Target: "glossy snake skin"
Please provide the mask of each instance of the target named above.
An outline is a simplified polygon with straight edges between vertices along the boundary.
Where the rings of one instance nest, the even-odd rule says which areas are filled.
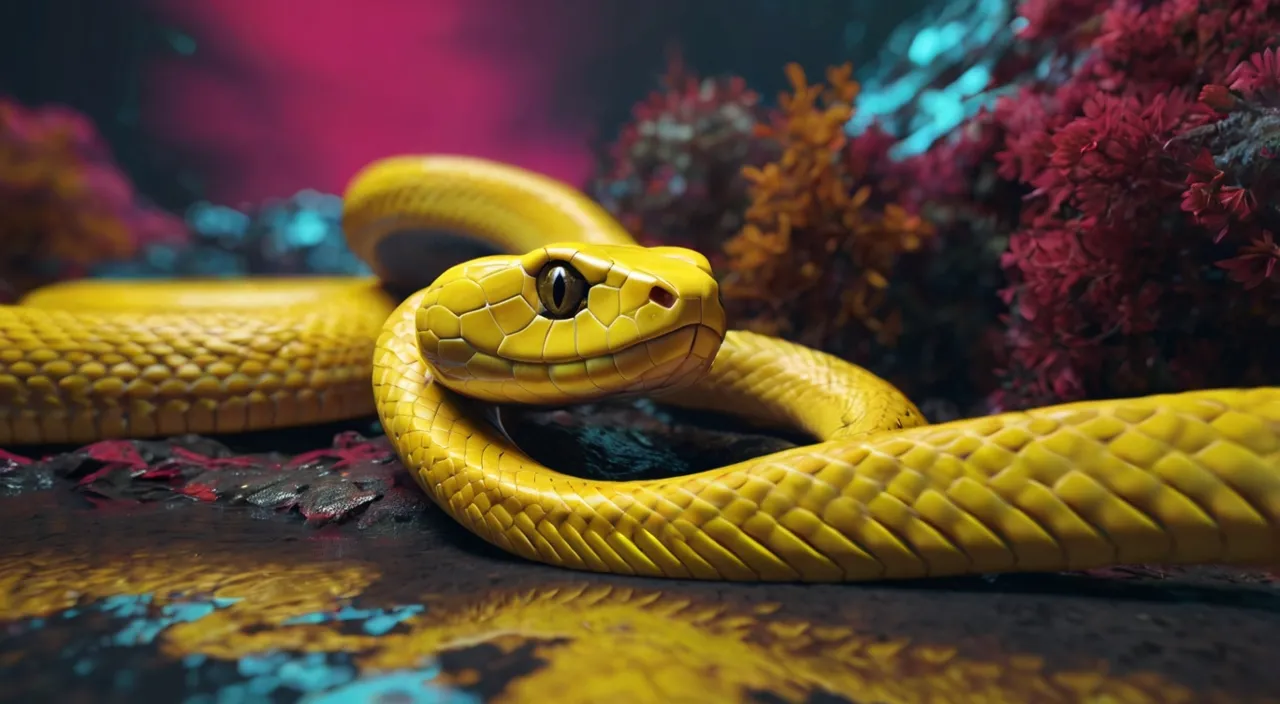
[[[374,242],[392,230],[465,231],[511,254],[476,258],[445,271],[432,285],[405,299],[385,323],[374,358],[374,393],[380,419],[404,463],[435,502],[471,531],[518,556],[575,569],[651,576],[730,580],[850,581],[1004,571],[1081,569],[1116,563],[1261,563],[1280,557],[1280,389],[1220,390],[1066,405],[931,426],[898,390],[858,367],[782,340],[724,329],[724,316],[707,260],[696,252],[675,248],[641,249],[594,203],[562,184],[515,169],[466,159],[405,157],[375,163],[357,176],[347,194],[346,226],[359,241]],[[537,464],[458,397],[494,402],[567,403],[638,391],[661,394],[671,403],[721,411],[807,432],[820,442],[686,477],[618,483],[574,478]]]
[[[782,340],[726,329],[715,281],[704,256],[678,248],[641,248],[598,206],[565,184],[512,167],[462,157],[397,157],[367,166],[347,189],[344,223],[352,250],[371,264],[378,278],[220,283],[81,283],[52,287],[0,312],[0,445],[274,428],[377,413],[405,465],[432,499],[469,530],[519,556],[576,569],[643,575],[726,580],[843,581],[1002,571],[1079,569],[1116,563],[1273,563],[1280,552],[1280,389],[1224,390],[1075,404],[931,426],[895,388],[858,367]],[[816,444],[677,479],[619,483],[581,480],[536,464],[479,414],[474,401],[553,404],[590,400],[617,393],[659,393],[666,401],[808,432]],[[382,291],[416,288],[435,278],[431,285],[400,299]]]
[[[311,278],[302,281],[283,279],[228,281],[140,282],[81,281],[55,285],[31,293],[17,306],[0,306],[0,447],[20,444],[85,443],[107,438],[152,437],[187,433],[227,433],[278,428],[357,417],[374,411],[368,387],[374,338],[394,303],[373,279]]]

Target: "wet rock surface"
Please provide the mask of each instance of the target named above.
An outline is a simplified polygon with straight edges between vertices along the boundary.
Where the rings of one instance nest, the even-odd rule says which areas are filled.
[[[371,428],[351,425],[340,435],[248,438],[222,443],[196,437],[155,443],[104,443],[38,459],[7,457],[0,467],[0,667],[5,673],[4,701],[380,701],[819,701],[878,702],[1013,701],[1270,701],[1280,690],[1280,672],[1270,665],[1280,645],[1280,590],[1267,570],[1124,568],[1085,574],[1026,575],[862,585],[747,585],[654,580],[576,573],[517,560],[482,543],[427,503]],[[793,440],[745,433],[644,408],[610,407],[503,415],[504,427],[530,453],[565,471],[614,479],[682,473],[785,447]]]

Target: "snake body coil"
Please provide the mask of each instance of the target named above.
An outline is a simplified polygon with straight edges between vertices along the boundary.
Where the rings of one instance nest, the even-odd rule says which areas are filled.
[[[848,581],[1006,571],[1079,569],[1118,563],[1265,563],[1280,558],[1280,389],[1222,390],[1071,404],[930,426],[899,390],[857,366],[778,339],[726,329],[716,283],[705,257],[678,247],[642,248],[598,205],[560,182],[510,167],[462,157],[400,157],[374,163],[355,177],[347,193],[344,224],[351,247],[393,288],[429,285],[395,304],[371,279],[181,284],[85,283],[52,287],[0,312],[0,444],[269,428],[360,415],[374,407],[404,464],[439,507],[482,538],[525,558],[577,569],[640,575],[730,580]],[[541,466],[460,402],[459,395],[497,403],[572,403],[620,393],[652,393],[679,405],[720,411],[809,433],[818,443],[685,477],[635,482],[584,481]]]

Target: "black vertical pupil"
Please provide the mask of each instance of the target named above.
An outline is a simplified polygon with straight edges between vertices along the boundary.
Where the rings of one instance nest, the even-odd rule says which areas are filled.
[[[557,308],[563,306],[565,297],[567,290],[567,284],[565,274],[563,268],[556,268],[552,274],[552,290],[554,303]]]

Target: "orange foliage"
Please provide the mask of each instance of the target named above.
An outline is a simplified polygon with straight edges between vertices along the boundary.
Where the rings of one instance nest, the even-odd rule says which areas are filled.
[[[793,63],[785,68],[795,94],[780,94],[781,110],[770,126],[757,126],[758,135],[778,142],[782,157],[762,168],[744,167],[751,199],[743,230],[724,244],[730,267],[721,287],[731,315],[738,324],[762,332],[785,335],[828,350],[842,347],[835,337],[847,335],[852,323],[873,334],[879,343],[892,346],[902,329],[899,312],[885,309],[890,278],[899,255],[917,250],[935,232],[929,224],[895,204],[874,208],[872,187],[862,183],[866,167],[850,157],[844,127],[852,115],[859,88],[849,64],[827,70],[827,86],[808,84],[801,66]]]

